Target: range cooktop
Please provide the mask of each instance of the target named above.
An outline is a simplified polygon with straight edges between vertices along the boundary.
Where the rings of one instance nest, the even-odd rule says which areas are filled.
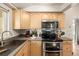
[[[55,40],[51,39],[44,39],[41,41],[48,42],[63,42],[63,40],[61,39],[53,39]]]

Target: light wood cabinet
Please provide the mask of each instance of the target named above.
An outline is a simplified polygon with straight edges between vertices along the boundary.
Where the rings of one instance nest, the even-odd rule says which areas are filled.
[[[41,28],[41,24],[42,20],[46,19],[49,20],[55,20],[59,21],[59,28],[64,29],[64,14],[60,12],[61,13],[57,12],[59,13],[55,12],[49,13],[29,13],[23,10],[19,9],[17,10],[15,10],[13,14],[14,14],[13,17],[13,21],[14,29],[26,29],[30,28],[33,29],[40,29]],[[15,15],[15,16],[14,17],[14,15]]]
[[[22,10],[21,18],[22,16],[21,21],[21,28],[24,29],[29,29],[30,27],[30,14],[27,12]]]
[[[42,20],[46,20],[50,19],[50,13],[41,13],[41,18]]]
[[[30,40],[26,41],[24,46],[16,53],[16,56],[41,56],[42,54],[42,49],[41,51],[42,45],[41,44],[42,42],[41,41],[33,40]]]
[[[34,28],[38,29],[41,28],[41,24],[42,20],[46,20],[44,19],[49,20],[55,20],[59,21],[59,28],[64,29],[64,14],[62,13],[31,13],[30,17],[31,15],[30,19],[31,18],[30,22],[30,26],[32,29],[36,29]]]
[[[28,40],[24,43],[26,44],[16,53],[16,56],[42,56],[43,50],[42,49],[43,45],[42,47],[42,41],[40,40]],[[73,54],[73,53],[72,49],[73,51],[72,42],[71,40],[63,40],[62,48],[63,46],[62,55],[65,56],[72,56]]]
[[[41,14],[39,13],[31,13],[31,20],[30,25],[31,29],[40,29],[41,27]]]
[[[43,42],[39,41],[34,40],[36,41],[31,40],[31,56],[41,56],[42,52],[41,47],[42,47],[41,43]]]
[[[62,13],[58,13],[58,15],[59,27],[62,29],[64,29],[64,22],[65,22],[64,18],[64,14]]]
[[[28,29],[30,26],[30,14],[27,12],[23,10],[20,9],[16,10],[12,10],[16,12],[15,13],[14,15],[16,15],[12,17],[14,17],[13,21],[14,23],[13,26],[14,24],[14,29]]]
[[[50,13],[49,19],[52,20],[58,20],[58,13]]]
[[[72,41],[68,41],[70,40],[66,41],[63,41],[63,56],[72,56],[72,52],[73,54],[72,49],[73,51],[72,45]]]
[[[57,20],[58,18],[58,13],[41,13],[41,19],[44,20],[42,19],[51,20]]]
[[[59,23],[59,28],[64,29],[64,21],[65,23],[64,14],[62,13],[50,13],[49,19],[52,20],[57,20]]]
[[[23,49],[22,49],[17,53],[16,54],[15,56],[24,56]]]
[[[30,56],[30,41],[26,41],[24,47],[23,45],[22,49],[19,50],[17,54],[16,52],[16,56]]]
[[[14,20],[14,29],[20,29],[20,25],[21,15],[21,10],[14,10],[14,13],[15,11],[13,18],[14,16],[13,22]]]

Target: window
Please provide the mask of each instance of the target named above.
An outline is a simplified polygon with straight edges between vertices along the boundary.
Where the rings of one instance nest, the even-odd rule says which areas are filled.
[[[6,29],[7,27],[7,12],[5,11],[0,7],[0,33],[8,29]]]
[[[2,11],[0,9],[0,32],[2,32],[3,28],[2,23],[3,25],[3,21],[2,17],[3,19],[2,15]]]

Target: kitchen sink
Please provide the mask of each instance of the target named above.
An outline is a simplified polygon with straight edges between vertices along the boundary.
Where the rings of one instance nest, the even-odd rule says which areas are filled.
[[[0,47],[0,56],[7,56],[12,52],[24,42],[27,40],[13,40],[8,42],[7,43],[9,44],[4,43],[7,44],[3,47]]]

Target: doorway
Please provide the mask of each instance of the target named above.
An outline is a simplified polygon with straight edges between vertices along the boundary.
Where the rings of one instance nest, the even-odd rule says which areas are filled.
[[[74,49],[74,54],[77,56],[79,56],[79,18],[75,19],[75,33],[74,46],[75,46]]]

